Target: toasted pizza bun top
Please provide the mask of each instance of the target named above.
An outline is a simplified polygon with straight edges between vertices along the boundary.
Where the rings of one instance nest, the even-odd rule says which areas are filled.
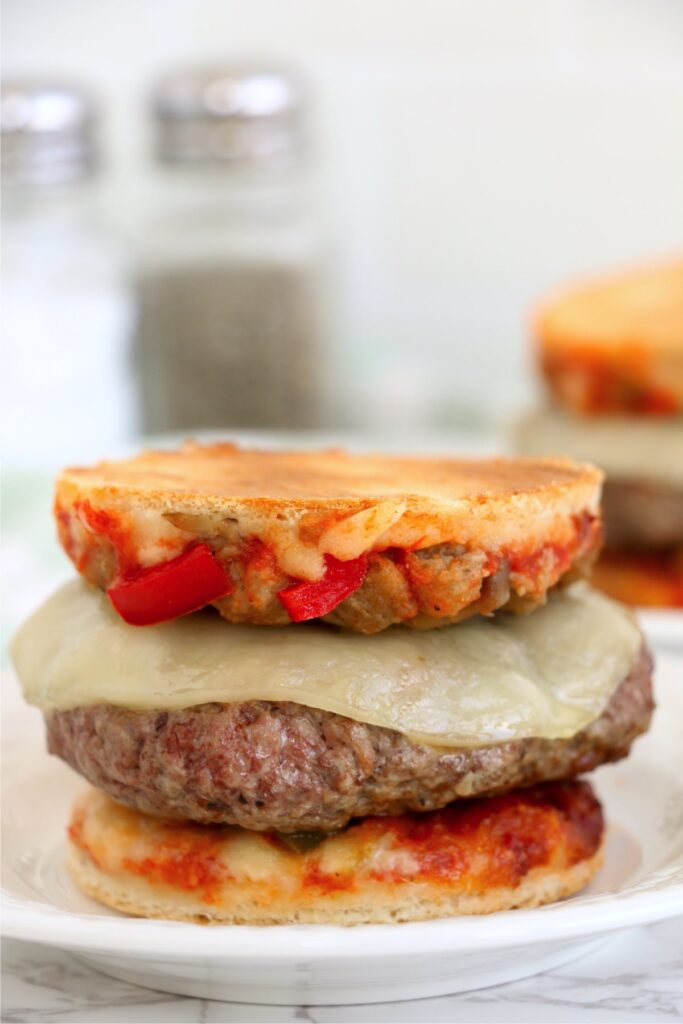
[[[333,621],[360,632],[373,633],[399,621],[423,628],[453,622],[475,611],[489,612],[503,606],[522,611],[540,602],[564,573],[590,560],[599,542],[600,470],[560,460],[465,460],[353,456],[338,452],[267,452],[243,450],[231,444],[186,444],[176,452],[147,452],[133,459],[63,472],[57,480],[55,508],[61,543],[85,578],[108,591],[118,612],[132,625],[152,625],[214,603],[229,621],[275,626],[333,615]]]
[[[206,826],[155,819],[120,807],[93,789],[75,807],[69,831],[72,873],[83,891],[104,903],[134,915],[211,923],[284,924],[298,922],[345,924],[417,920],[538,905],[573,893],[585,885],[599,867],[603,832],[602,811],[588,783],[552,783],[483,800],[469,801],[434,812],[362,820],[318,842],[311,836],[296,838],[226,826]]]
[[[677,414],[683,412],[683,264],[682,260],[595,280],[551,297],[541,306],[535,318],[535,329],[543,371],[557,400],[570,409],[581,412],[624,412],[659,415]]]
[[[517,602],[538,603],[563,574],[591,555],[599,541],[600,470],[562,460],[498,459],[474,461],[345,454],[341,452],[271,452],[240,449],[230,444],[186,445],[176,451],[149,451],[129,460],[64,471],[58,479],[55,506],[61,542],[83,576],[108,590],[119,613],[136,625],[162,621],[214,602],[228,620],[272,625],[331,615],[350,628],[369,633],[401,620],[424,626],[458,620],[467,609],[488,612]],[[140,606],[155,589],[162,590],[168,607],[162,620]],[[168,572],[138,582],[141,571],[167,565]],[[177,594],[171,585],[179,575],[185,580],[183,596]],[[489,577],[495,583],[489,594],[483,585]]]
[[[326,549],[340,557],[354,557],[363,549],[360,539],[351,547],[342,543],[348,533],[361,533],[364,542],[370,542],[397,522],[407,512],[433,517],[484,518],[481,507],[486,505],[486,514],[501,508],[507,517],[533,512],[541,502],[544,512],[555,503],[578,500],[581,507],[598,502],[601,474],[592,466],[578,465],[564,459],[457,459],[351,454],[338,450],[314,451],[270,451],[241,448],[231,442],[202,445],[189,442],[175,451],[151,450],[126,460],[99,463],[93,467],[65,469],[57,481],[57,496],[128,501],[149,511],[169,512],[181,505],[186,512],[236,514],[247,512],[296,519],[307,513],[348,516],[359,511],[373,511],[351,529],[331,536],[325,531]]]

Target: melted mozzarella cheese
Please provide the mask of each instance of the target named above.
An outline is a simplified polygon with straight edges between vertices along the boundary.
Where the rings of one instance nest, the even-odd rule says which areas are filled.
[[[232,625],[208,611],[149,628],[126,625],[114,612],[104,594],[77,580],[61,588],[24,624],[13,641],[12,655],[28,701],[46,711],[103,703],[138,709],[178,709],[210,702],[231,703],[258,700],[289,701],[337,713],[359,721],[397,730],[421,742],[440,747],[472,747],[525,737],[564,738],[572,736],[601,714],[619,682],[628,674],[641,642],[640,632],[626,609],[582,584],[553,596],[547,605],[528,616],[500,615],[494,619],[478,618],[426,633],[397,626],[372,637],[354,634],[315,624],[279,628]]]

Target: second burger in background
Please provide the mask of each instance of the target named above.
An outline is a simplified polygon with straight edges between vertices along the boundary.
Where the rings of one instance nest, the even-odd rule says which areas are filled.
[[[551,402],[550,407],[529,416],[516,427],[517,448],[527,455],[558,455],[594,462],[606,472],[603,507],[606,534],[605,549],[596,567],[594,583],[611,595],[630,604],[683,608],[683,259],[585,283],[546,300],[538,311],[534,325],[540,364]]]

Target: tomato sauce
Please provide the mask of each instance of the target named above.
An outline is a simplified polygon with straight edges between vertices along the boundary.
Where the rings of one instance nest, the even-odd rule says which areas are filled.
[[[221,855],[225,848],[225,832],[220,829],[214,829],[187,823],[179,823],[176,827],[170,822],[164,829],[161,837],[154,847],[154,855],[141,857],[122,857],[122,864],[125,869],[153,883],[160,883],[191,892],[208,904],[215,903],[219,898],[221,886],[234,879]]]
[[[305,889],[314,889],[323,894],[329,894],[334,892],[349,891],[354,888],[354,880],[351,873],[334,872],[330,873],[324,872],[319,862],[314,860],[306,864],[301,879],[301,886]]]
[[[74,507],[75,511],[81,520],[92,533],[106,538],[115,549],[119,574],[126,576],[132,574],[139,568],[139,562],[130,531],[126,526],[122,517],[108,510],[94,508],[88,500],[75,502]]]
[[[560,400],[566,399],[586,413],[622,412],[643,415],[670,415],[679,411],[679,404],[675,394],[651,382],[647,353],[634,349],[617,351],[618,363],[609,358],[603,353],[591,348],[576,348],[567,353],[542,353],[542,367],[555,393]]]
[[[506,562],[513,576],[511,585],[520,593],[539,593],[551,586],[571,567],[573,560],[599,545],[601,538],[601,523],[595,516],[587,512],[573,517],[574,535],[565,543],[551,542],[534,549],[506,549],[496,552],[484,552],[480,575],[470,569],[462,580],[455,576],[453,593],[450,580],[437,572],[432,563],[412,557],[411,550],[393,547],[340,564],[327,555],[328,573],[317,584],[295,581],[282,570],[271,547],[256,537],[246,538],[241,549],[234,557],[238,595],[238,612],[248,619],[249,609],[262,611],[278,598],[294,621],[325,615],[363,584],[368,567],[378,558],[390,558],[401,571],[405,584],[399,615],[405,620],[411,619],[422,609],[432,614],[458,614],[481,596],[483,582]],[[90,582],[109,590],[119,582],[133,580],[141,573],[137,548],[124,516],[108,509],[96,508],[87,499],[75,503],[73,512],[55,508],[62,543],[77,567]],[[221,556],[214,543],[207,542],[228,577],[231,560]],[[233,579],[230,575],[230,582],[221,592],[208,596],[201,606],[234,591]],[[173,566],[174,558],[147,567],[146,572]],[[293,606],[301,590],[302,598],[311,592],[302,611]],[[75,529],[74,515],[86,527],[84,537]],[[330,560],[335,564],[336,575],[329,572]],[[197,602],[181,613],[201,607]],[[199,536],[195,547],[204,543]]]

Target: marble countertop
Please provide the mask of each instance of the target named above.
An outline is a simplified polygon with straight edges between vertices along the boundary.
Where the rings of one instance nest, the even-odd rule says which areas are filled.
[[[595,953],[557,969],[518,982],[465,994],[410,1002],[338,1007],[275,1007],[216,1002],[175,996],[139,988],[107,977],[82,964],[71,955],[52,949],[8,940],[3,943],[2,1019],[3,1023],[49,1021],[127,1024],[149,1022],[203,1022],[248,1022],[274,1024],[289,1022],[428,1022],[450,1021],[479,1022],[575,1022],[581,1024],[681,1021],[683,1017],[683,918],[675,918],[657,925],[625,931],[613,937]]]

